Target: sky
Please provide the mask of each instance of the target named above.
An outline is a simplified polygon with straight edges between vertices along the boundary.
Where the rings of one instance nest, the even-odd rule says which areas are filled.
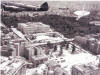
[[[24,1],[100,1],[100,0],[21,0]],[[19,0],[0,0],[3,1],[21,1]]]
[[[49,6],[52,8],[67,7],[72,8],[78,9],[76,8],[81,9],[83,6],[83,4],[86,4],[85,9],[88,10],[91,8],[94,8],[94,6],[98,5],[96,6],[99,7],[100,7],[100,0],[5,0],[6,1],[16,1],[14,2],[19,1],[17,2],[21,1],[19,2],[22,3],[29,5],[27,4],[32,5],[40,5],[46,1],[47,3],[48,1]],[[100,8],[95,8],[96,9],[100,10]],[[77,3],[73,1],[79,1]],[[27,1],[29,2],[24,2]],[[3,0],[1,0],[3,1],[5,1]],[[59,3],[59,1],[60,1],[60,2]],[[68,1],[70,2],[67,2]],[[82,1],[84,2],[81,2]],[[92,2],[91,3],[91,1],[92,1]],[[95,1],[97,2],[94,2]],[[98,1],[99,1],[99,2],[98,3]],[[74,8],[74,6],[75,6],[75,7]]]

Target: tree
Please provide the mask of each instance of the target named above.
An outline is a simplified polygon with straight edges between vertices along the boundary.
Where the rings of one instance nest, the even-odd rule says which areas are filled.
[[[55,45],[54,48],[54,52],[57,51],[57,45]]]
[[[70,48],[69,47],[69,42],[67,42],[66,45],[66,49]]]
[[[48,40],[47,44],[47,48],[52,49],[53,47],[53,46]]]
[[[62,46],[60,48],[59,55],[60,57],[63,53],[63,47]]]
[[[73,43],[72,48],[72,53],[76,52],[75,51],[75,45]]]
[[[37,55],[37,50],[38,49],[34,48],[34,55]]]

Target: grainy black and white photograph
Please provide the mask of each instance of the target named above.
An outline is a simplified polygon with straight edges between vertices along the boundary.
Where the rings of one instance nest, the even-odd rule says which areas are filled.
[[[59,0],[29,0],[1,0],[0,2],[1,6],[0,11],[1,18],[0,25],[0,41],[1,39],[0,48],[0,75],[100,75],[100,1],[98,0],[91,1],[89,0]]]

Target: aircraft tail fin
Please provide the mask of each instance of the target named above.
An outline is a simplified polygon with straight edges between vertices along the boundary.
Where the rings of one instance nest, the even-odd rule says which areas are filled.
[[[47,2],[43,3],[40,7],[40,11],[48,11],[49,7]]]

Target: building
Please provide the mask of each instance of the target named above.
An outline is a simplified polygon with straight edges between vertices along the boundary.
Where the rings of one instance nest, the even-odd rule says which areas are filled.
[[[34,65],[34,67],[36,67],[40,64],[41,64],[45,63],[48,59],[48,56],[44,54],[44,55],[31,56],[31,59]]]
[[[44,64],[39,65],[38,67],[29,69],[26,70],[26,75],[49,75],[48,72],[47,66]]]
[[[14,45],[14,46],[16,49],[16,55],[19,56],[23,56],[24,54],[24,49],[25,51],[24,47],[25,49],[25,43],[28,42],[24,39],[20,38],[18,38],[10,40],[9,45]]]
[[[8,53],[8,51],[9,47],[6,45],[2,45],[4,46],[0,46],[1,50],[0,51],[2,56],[10,56],[12,54]]]
[[[6,45],[2,45],[4,46],[1,46],[1,55],[4,56],[16,56],[16,47],[15,49],[14,45],[9,45],[11,46]]]
[[[80,36],[75,36],[75,39],[74,39],[76,43],[83,45],[86,45],[88,38]]]
[[[53,39],[53,38],[55,39],[55,38],[64,38],[64,36],[60,33],[59,32],[45,32],[45,33],[36,33],[36,34],[29,34],[29,35],[26,34],[25,37],[30,39],[30,40],[33,40],[33,41],[36,40],[38,37],[40,41],[40,39],[42,40],[43,39],[45,40],[45,39],[51,39],[52,38]],[[41,36],[42,38],[40,38]],[[43,38],[44,37],[44,38]]]
[[[97,47],[95,47],[96,49],[95,53],[98,54],[100,54],[100,42],[99,40],[96,44]]]
[[[12,27],[11,30],[12,30],[14,34],[12,34],[17,36],[17,38],[21,38],[25,40],[26,40],[26,39],[23,34],[23,33],[18,30],[17,29]]]
[[[99,25],[100,27],[100,21],[91,21],[90,24]]]
[[[54,75],[68,75],[68,73],[65,69],[60,67],[56,67],[54,70]]]
[[[49,25],[46,25],[40,22],[29,22],[27,23],[20,23],[18,24],[18,28],[22,33],[27,34],[41,33],[47,32],[51,32],[52,31]]]
[[[13,39],[15,40],[11,40],[10,39],[9,44],[1,46],[1,54],[4,56],[23,56],[24,54],[24,52],[25,48],[24,50],[25,46],[25,40],[19,39]],[[11,50],[12,50],[12,51],[11,52]]]
[[[76,36],[74,40],[75,42],[85,49],[95,54],[100,54],[100,47],[99,43],[100,39],[99,40],[100,36],[99,34],[93,35],[92,33],[91,35],[87,35],[83,37],[81,36]]]
[[[23,39],[20,38],[18,39],[11,40],[11,41],[14,45],[17,50],[17,55],[19,56],[23,56],[24,54],[25,48],[25,44],[27,41]]]
[[[18,43],[14,43],[13,45],[15,46],[16,50],[16,56],[20,56],[20,50],[21,52],[20,48],[20,44]]]
[[[72,68],[72,75],[100,75],[100,67],[99,67],[95,65],[84,65],[80,64],[82,65],[74,65]]]
[[[26,70],[26,62],[23,58],[19,57],[9,57],[9,58],[1,56],[0,58],[1,60],[0,69],[1,75],[20,75],[25,74]]]
[[[95,29],[97,33],[100,32],[100,21],[92,21],[88,23],[95,26],[94,30]]]
[[[60,67],[60,64],[55,60],[48,60],[46,63],[46,64],[48,68],[48,70],[53,70],[57,67]]]
[[[28,61],[32,61],[31,57],[34,56],[36,56],[44,54],[44,49],[43,51],[42,47],[38,46],[33,45],[35,44],[31,44],[28,46],[29,45],[25,46],[25,48],[24,55],[25,53],[24,57],[28,59],[30,60]]]

